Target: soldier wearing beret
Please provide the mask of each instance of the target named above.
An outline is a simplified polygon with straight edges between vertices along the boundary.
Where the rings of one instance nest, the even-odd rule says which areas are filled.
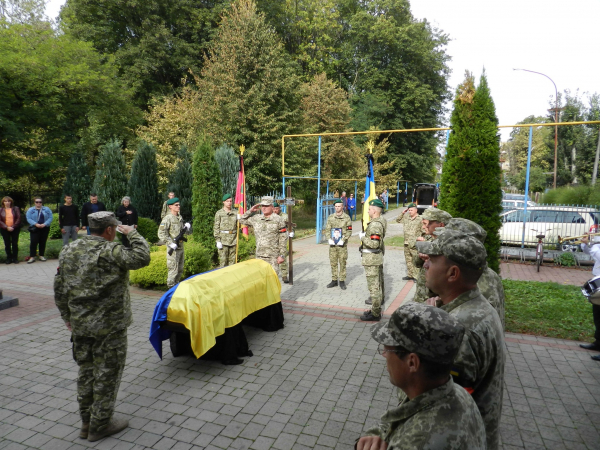
[[[496,311],[483,296],[476,285],[486,267],[486,251],[482,243],[474,237],[445,227],[436,240],[429,242],[417,242],[418,251],[429,256],[424,266],[426,270],[426,286],[440,296],[437,305],[452,316],[465,327],[466,333],[452,368],[452,374],[455,382],[471,393],[479,409],[486,429],[487,445],[489,449],[496,450],[499,445],[499,425],[502,407],[505,358],[504,349],[504,335],[500,319]]]
[[[284,262],[287,255],[287,241],[288,237],[287,226],[280,216],[273,213],[273,197],[267,196],[261,198],[260,204],[256,204],[248,211],[241,216],[240,224],[253,227],[256,240],[256,258],[268,262],[279,276],[279,264]],[[262,215],[257,213],[259,208],[262,210]]]
[[[416,241],[418,237],[423,236],[422,227],[422,220],[418,213],[417,205],[410,203],[395,220],[403,225],[404,237],[404,251],[407,268],[407,274],[402,280],[411,280],[415,281],[417,276],[417,270],[413,263],[414,256],[417,256],[416,245]]]
[[[381,216],[384,206],[380,199],[374,199],[369,202],[369,208],[368,213],[371,220],[368,224],[364,232],[359,233],[362,245],[362,255],[361,260],[364,267],[367,280],[367,284],[370,294],[370,299],[364,303],[372,305],[371,309],[367,311],[359,318],[364,321],[380,321],[382,312],[381,307],[385,299],[383,266],[383,262],[385,250],[384,241],[385,235],[387,228],[387,221]]]
[[[168,199],[163,203],[161,211],[161,221],[170,211],[167,203],[169,199],[175,198],[175,193],[173,192],[169,192],[168,195]]]
[[[397,309],[388,322],[373,325],[371,332],[373,339],[379,343],[378,351],[386,360],[390,381],[404,393],[404,398],[398,407],[389,410],[382,416],[379,424],[366,431],[364,436],[359,439],[355,447],[359,450],[414,449],[455,449],[486,450],[485,428],[477,406],[467,391],[455,383],[450,375],[452,364],[459,350],[465,331],[463,326],[443,310],[430,306],[410,302]]]
[[[422,229],[426,236],[417,238],[417,241],[432,240],[435,238],[434,231],[438,228],[443,228],[453,217],[445,211],[438,209],[434,207],[430,207],[424,211],[421,216],[423,225]],[[423,266],[427,256],[422,254],[418,254],[413,259],[413,264],[418,271],[415,294],[412,301],[421,303],[426,301],[429,298],[435,296],[425,285],[425,270]]]
[[[184,253],[183,242],[175,243],[175,240],[184,228],[186,234],[191,234],[191,224],[185,223],[179,213],[180,209],[180,203],[179,198],[175,197],[168,200],[167,204],[170,212],[163,218],[158,230],[158,236],[160,240],[166,243],[167,247],[173,250],[170,256],[167,251],[167,266],[168,270],[167,285],[169,289],[177,284],[180,280],[183,274],[184,264]]]
[[[80,437],[93,442],[116,433],[129,426],[126,419],[113,417],[115,403],[127,353],[127,327],[133,322],[129,293],[129,271],[147,266],[150,262],[150,253],[148,243],[132,226],[119,226],[114,213],[104,211],[87,215],[87,222],[91,234],[73,242],[63,248],[59,256],[59,270],[54,279],[55,302],[68,329],[72,332],[73,356],[79,367],[77,382],[77,396],[82,423]],[[114,240],[118,229],[126,235],[130,244],[129,249]]]
[[[331,214],[327,219],[325,230],[325,234],[328,238],[329,248],[329,255],[332,277],[332,281],[325,287],[331,288],[339,285],[341,289],[346,290],[345,280],[346,278],[346,264],[348,257],[348,251],[347,244],[352,234],[352,223],[349,215],[344,212],[344,204],[341,198],[334,201],[335,213]],[[331,238],[331,230],[341,230],[341,235],[336,238]],[[339,267],[339,276],[338,273],[338,265]]]
[[[281,273],[282,279],[285,283],[289,283],[288,274],[288,256],[286,255],[283,263],[279,264],[279,268]],[[281,217],[281,218],[287,225],[288,217],[287,213],[281,213],[281,207],[278,202],[274,202],[273,207],[273,212]],[[289,232],[289,237],[292,238],[294,237],[294,233],[293,229]]]
[[[223,203],[223,208],[217,211],[215,215],[213,230],[213,234],[215,239],[219,257],[220,267],[223,267],[235,264],[236,260],[237,226],[237,221],[238,217],[237,210],[232,209],[233,198],[231,194],[225,194],[222,199]]]

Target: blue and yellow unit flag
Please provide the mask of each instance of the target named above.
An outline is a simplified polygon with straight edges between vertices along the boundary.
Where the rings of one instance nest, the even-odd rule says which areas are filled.
[[[363,207],[363,216],[362,220],[363,226],[363,230],[367,229],[367,224],[371,221],[368,213],[369,205],[370,201],[377,198],[375,186],[374,169],[373,165],[374,163],[373,156],[372,152],[374,147],[374,143],[371,139],[367,144],[367,147],[369,151],[367,155],[367,171],[365,191],[365,201]]]

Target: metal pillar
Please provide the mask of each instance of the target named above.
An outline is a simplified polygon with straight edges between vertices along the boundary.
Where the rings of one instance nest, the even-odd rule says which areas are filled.
[[[354,219],[351,216],[351,220],[355,220],[356,220],[357,214],[358,201],[357,198],[357,181],[355,181],[355,189],[354,198],[355,202],[354,215]]]
[[[320,192],[321,170],[321,135],[318,138],[318,177],[317,200],[317,212],[316,217],[317,215],[316,232],[316,241],[319,245],[321,238],[321,203]]]
[[[280,205],[282,210],[282,212],[287,212],[287,207],[285,204],[285,197],[286,199],[285,190],[285,175],[282,179],[282,190],[283,198],[284,200],[282,205]]]
[[[527,207],[529,186],[530,174],[531,157],[532,147],[532,141],[533,127],[530,127],[529,134],[528,152],[526,172],[526,179],[524,201],[523,220],[522,243],[521,248],[524,248],[524,242],[526,229],[527,213]]]

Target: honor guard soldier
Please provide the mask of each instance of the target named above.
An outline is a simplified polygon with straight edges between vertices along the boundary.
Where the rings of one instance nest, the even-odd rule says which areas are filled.
[[[286,255],[283,263],[279,264],[279,268],[281,272],[282,279],[284,283],[289,283],[288,274],[288,256]],[[274,202],[273,207],[273,212],[281,217],[283,221],[287,224],[288,220],[288,217],[287,213],[281,213],[281,206],[276,202]],[[292,238],[294,237],[294,231],[290,229],[289,237]]]
[[[367,280],[367,284],[370,294],[370,299],[364,303],[372,305],[371,309],[365,312],[360,318],[363,321],[380,321],[382,312],[381,307],[384,301],[384,286],[383,263],[385,249],[384,244],[384,240],[387,227],[387,221],[381,216],[384,206],[380,199],[374,199],[369,202],[369,208],[368,213],[371,220],[368,224],[364,232],[359,233],[362,246],[362,264],[365,269],[365,273]]]
[[[281,217],[273,213],[273,197],[264,196],[261,200],[260,204],[256,204],[248,211],[242,215],[239,224],[253,227],[256,240],[256,252],[255,257],[269,263],[279,276],[279,264],[283,263],[287,254],[287,244],[288,234],[286,226]],[[262,215],[257,213],[259,208],[262,210]]]
[[[169,289],[177,284],[180,280],[183,274],[184,264],[184,250],[182,240],[175,242],[178,237],[191,233],[191,224],[185,223],[179,213],[180,209],[180,203],[179,198],[175,197],[167,201],[169,212],[163,219],[159,227],[158,236],[161,241],[165,242],[168,248],[173,250],[170,256],[167,251],[167,266],[168,270],[167,285]]]
[[[396,310],[388,322],[372,325],[371,335],[379,345],[378,351],[386,360],[390,381],[405,394],[404,401],[384,414],[379,424],[367,430],[354,447],[359,450],[406,449],[443,449],[486,450],[486,436],[483,421],[477,406],[467,391],[454,382],[450,374],[452,364],[459,350],[466,329],[459,322],[446,312],[435,307],[409,302]]]
[[[233,200],[231,194],[225,194],[222,199],[223,203],[223,208],[217,211],[215,215],[213,230],[219,257],[220,267],[223,267],[235,264],[236,260],[237,228],[237,210],[232,210],[232,206]]]
[[[327,219],[325,230],[325,234],[328,238],[329,248],[329,254],[332,276],[332,281],[325,287],[330,288],[337,286],[344,290],[346,289],[345,281],[346,277],[346,265],[348,257],[348,251],[347,244],[352,234],[352,223],[349,215],[344,212],[344,206],[343,199],[339,198],[334,203],[335,213],[331,214]],[[338,273],[338,265],[339,267],[339,276]]]
[[[402,280],[416,280],[417,275],[417,271],[413,263],[413,258],[417,256],[416,245],[417,236],[423,236],[422,227],[422,220],[418,213],[417,205],[410,203],[395,220],[403,225],[404,237],[404,251],[407,268],[407,274]]]
[[[86,215],[86,222],[91,234],[74,241],[63,248],[59,256],[59,270],[54,279],[55,302],[68,330],[72,332],[73,357],[79,367],[77,382],[77,397],[82,424],[79,437],[93,442],[117,433],[128,426],[128,420],[113,416],[118,390],[126,360],[127,348],[127,329],[133,322],[129,291],[129,271],[147,266],[150,262],[150,252],[148,243],[133,227],[119,225],[113,212],[102,211]],[[118,229],[128,238],[130,248],[114,240]]]

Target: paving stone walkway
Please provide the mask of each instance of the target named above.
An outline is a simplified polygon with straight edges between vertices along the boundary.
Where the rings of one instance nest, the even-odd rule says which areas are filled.
[[[166,449],[175,450],[256,449],[305,450],[353,449],[355,439],[389,407],[394,406],[395,396],[383,360],[369,334],[370,325],[358,321],[368,291],[359,268],[356,249],[350,248],[348,291],[324,288],[330,277],[326,246],[316,247],[313,238],[295,243],[297,252],[295,286],[284,286],[282,296],[287,326],[274,334],[247,327],[245,331],[254,356],[247,358],[241,366],[224,366],[219,363],[172,356],[165,341],[162,362],[147,341],[152,310],[162,292],[131,288],[135,324],[129,329],[129,352],[116,410],[131,417],[129,429],[94,444],[78,438],[79,419],[75,391],[76,366],[72,359],[70,338],[52,301],[52,281],[57,261],[0,267],[0,287],[7,293],[20,298],[21,306],[0,312],[0,449]],[[506,387],[501,429],[502,449],[600,449],[600,366],[573,342],[507,333]],[[406,272],[401,249],[391,249],[386,256],[387,314],[412,295],[413,285],[399,280]]]

